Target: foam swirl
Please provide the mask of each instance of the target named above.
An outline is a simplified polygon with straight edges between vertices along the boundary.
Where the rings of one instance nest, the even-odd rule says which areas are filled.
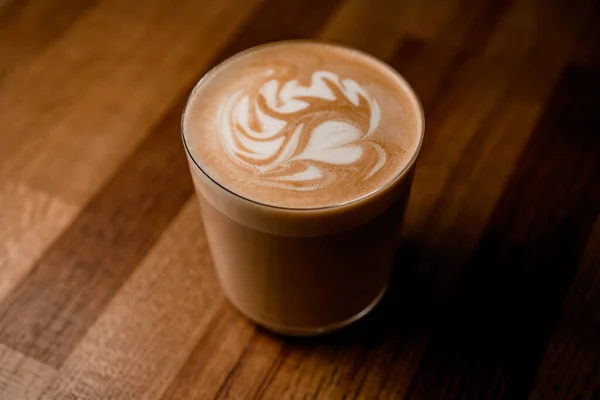
[[[236,91],[224,101],[219,110],[218,120],[221,144],[227,155],[241,167],[256,171],[254,176],[266,185],[304,191],[317,189],[342,181],[351,174],[363,180],[373,176],[383,167],[387,159],[386,152],[380,144],[369,138],[380,123],[381,111],[377,101],[353,79],[343,79],[331,71],[316,71],[303,83],[290,72],[266,69],[258,79],[252,79],[252,84]]]

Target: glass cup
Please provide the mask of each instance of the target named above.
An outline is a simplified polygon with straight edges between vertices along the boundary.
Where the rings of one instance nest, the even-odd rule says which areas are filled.
[[[210,248],[219,280],[226,296],[235,307],[250,319],[274,332],[297,336],[308,336],[326,333],[345,326],[361,318],[374,308],[386,292],[393,261],[400,239],[402,222],[410,192],[417,158],[423,136],[422,128],[418,145],[410,160],[397,176],[373,192],[347,203],[324,207],[296,209],[261,203],[240,195],[209,175],[200,161],[195,159],[190,150],[189,138],[195,133],[182,130],[182,136]],[[417,104],[418,117],[424,126],[423,110],[415,93],[401,76],[394,71],[395,75],[404,83],[406,92]],[[203,77],[190,96],[191,100],[203,83]],[[246,54],[258,48],[253,48],[241,53]],[[182,116],[185,123],[187,107]],[[391,68],[377,61],[386,68]]]

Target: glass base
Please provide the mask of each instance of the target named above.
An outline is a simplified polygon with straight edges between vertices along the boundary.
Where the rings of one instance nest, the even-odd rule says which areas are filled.
[[[352,317],[330,324],[324,326],[310,327],[285,327],[274,325],[258,320],[247,315],[234,305],[237,310],[258,325],[274,333],[287,336],[302,337],[313,337],[328,334],[341,329],[356,322],[364,317],[375,308],[384,296],[387,291],[387,284],[369,305]]]

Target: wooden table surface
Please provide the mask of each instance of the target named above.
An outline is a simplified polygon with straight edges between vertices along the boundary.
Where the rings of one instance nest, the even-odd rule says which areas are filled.
[[[0,13],[0,399],[453,399],[600,399],[600,7],[596,0],[405,0],[179,0],[30,0],[1,0]],[[256,328],[227,304],[216,280],[179,135],[179,122],[183,103],[193,84],[214,64],[247,47],[276,39],[316,37],[355,46],[386,60],[408,78],[422,98],[427,113],[427,127],[391,291],[374,313],[356,326],[327,337],[307,340],[280,338]]]

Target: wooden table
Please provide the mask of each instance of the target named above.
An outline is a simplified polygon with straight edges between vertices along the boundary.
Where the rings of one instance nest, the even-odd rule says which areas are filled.
[[[318,0],[296,1],[266,0],[87,0],[1,0],[0,9],[0,399],[456,399],[599,399],[600,393],[600,8],[595,0],[423,0]],[[265,333],[237,314],[224,299],[215,276],[179,137],[179,119],[188,90],[211,66],[238,51],[266,41],[309,36],[354,45],[388,61],[413,83],[427,110],[427,129],[391,290],[381,306],[363,322],[337,334],[313,340],[286,339]]]

